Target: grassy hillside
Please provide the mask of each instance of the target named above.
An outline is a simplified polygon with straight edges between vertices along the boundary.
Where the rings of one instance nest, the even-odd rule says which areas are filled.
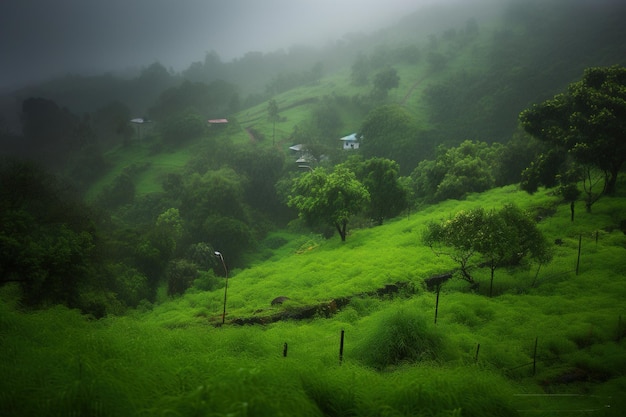
[[[163,285],[155,303],[145,301],[122,317],[111,315],[98,320],[60,306],[25,311],[17,301],[17,288],[7,284],[0,288],[0,415],[17,416],[481,416],[624,415],[626,382],[625,252],[626,189],[598,201],[587,214],[579,201],[575,221],[570,221],[570,207],[547,189],[531,195],[509,186],[421,208],[377,226],[350,223],[346,242],[305,232],[296,225],[259,235],[259,241],[240,269],[230,268],[229,252],[223,253],[229,280],[207,273],[182,295],[169,298]],[[580,76],[581,67],[614,63],[617,55],[610,45],[601,51],[602,59],[571,53],[552,63],[544,57],[557,43],[538,48],[551,26],[542,20],[536,38],[526,38],[537,18],[531,17],[506,27],[499,18],[470,38],[459,32],[436,33],[437,46],[420,37],[421,58],[415,62],[389,61],[400,77],[400,87],[390,90],[386,102],[399,103],[409,110],[421,132],[433,132],[439,143],[452,144],[468,138],[489,141],[510,138],[473,136],[475,132],[513,131],[520,110],[541,95],[549,96]],[[143,138],[104,153],[108,171],[90,187],[86,198],[93,201],[124,173],[131,173],[135,198],[160,193],[167,174],[184,174],[194,157],[211,153],[219,143],[227,144],[205,169],[221,169],[228,152],[248,146],[255,151],[277,148],[289,156],[296,129],[308,126],[321,106],[332,105],[341,122],[325,140],[340,149],[339,137],[359,130],[369,110],[383,103],[370,101],[371,85],[353,86],[350,68],[343,68],[312,83],[275,95],[281,121],[270,123],[266,101],[229,116],[230,124],[178,144],[160,142],[157,119]],[[489,270],[474,268],[473,273],[482,286],[474,290],[456,276],[444,283],[438,294],[424,284],[428,278],[453,271],[458,266],[445,256],[437,256],[420,241],[427,224],[473,208],[496,209],[510,202],[530,212],[553,245],[554,259],[548,265],[496,270],[493,297],[489,297]],[[445,66],[433,65],[433,56],[445,57]],[[576,40],[575,47],[595,44]],[[279,296],[286,300],[281,304],[271,303]]]
[[[3,415],[20,416],[74,415],[249,416],[309,415],[314,416],[377,415],[400,416],[523,416],[578,415],[619,416],[626,407],[622,394],[626,388],[624,285],[626,237],[618,226],[623,219],[626,194],[603,199],[594,205],[592,214],[579,212],[574,223],[569,220],[569,208],[545,190],[529,197],[512,186],[469,197],[467,201],[446,201],[373,229],[354,229],[344,244],[310,235],[276,234],[267,239],[263,257],[248,269],[230,271],[226,325],[220,326],[225,287],[210,291],[189,290],[184,296],[145,306],[127,316],[92,321],[76,312],[59,307],[24,314],[11,301],[11,287],[3,287],[0,320],[2,343],[0,411]],[[563,244],[554,246],[555,260],[538,270],[496,271],[496,295],[489,299],[482,290],[472,294],[462,281],[454,279],[444,284],[439,296],[438,321],[434,324],[436,294],[425,290],[422,279],[454,268],[448,259],[438,258],[420,243],[420,233],[428,221],[442,219],[462,209],[499,207],[508,202],[517,204],[541,217],[540,227],[550,240],[561,239]],[[284,320],[265,325],[236,325],[234,320],[291,311],[348,296],[350,301],[337,310],[320,310],[310,318]],[[379,296],[365,294],[393,283],[411,283],[398,293]],[[291,298],[281,306],[269,305],[276,295]],[[338,356],[342,330],[344,334],[343,357]],[[577,274],[578,239],[583,243]],[[477,272],[479,279],[487,279],[487,273]]]

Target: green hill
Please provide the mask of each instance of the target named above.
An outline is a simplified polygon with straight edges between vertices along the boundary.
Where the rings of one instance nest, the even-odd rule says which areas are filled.
[[[518,130],[518,115],[522,110],[562,91],[588,67],[625,64],[623,19],[626,9],[619,2],[543,1],[513,1],[504,8],[466,10],[445,8],[406,17],[398,26],[373,34],[353,36],[321,50],[281,54],[252,54],[227,64],[212,56],[175,75],[155,63],[135,79],[69,77],[16,93],[18,97],[45,96],[38,104],[65,121],[54,126],[65,135],[70,125],[72,152],[48,154],[52,169],[74,182],[91,206],[74,204],[69,186],[29,167],[18,165],[19,181],[7,175],[14,199],[2,206],[2,248],[24,248],[28,256],[16,256],[14,264],[0,266],[4,280],[14,279],[15,271],[32,272],[30,305],[18,283],[6,281],[0,288],[0,414],[10,416],[543,416],[564,415],[621,416],[625,411],[626,369],[624,308],[626,257],[626,193],[622,171],[616,195],[601,197],[588,212],[578,199],[573,222],[569,203],[553,188],[527,194],[515,183],[437,203],[416,197],[408,210],[376,227],[365,214],[352,219],[345,243],[321,229],[306,228],[284,201],[294,180],[303,176],[290,145],[305,144],[316,159],[310,163],[329,170],[356,154],[368,156],[367,137],[359,152],[342,152],[339,137],[359,131],[383,108],[396,118],[384,130],[393,132],[399,120],[405,129],[384,139],[402,164],[403,181],[421,163],[468,139],[482,142],[482,152],[500,155],[509,150],[509,159],[493,160],[516,167],[529,148],[540,154],[539,146]],[[529,213],[550,243],[554,258],[547,265],[527,264],[495,270],[493,296],[489,296],[490,269],[472,262],[475,287],[460,278],[452,258],[436,254],[421,240],[427,225],[476,208],[497,209],[511,203]],[[127,120],[141,113],[152,119],[139,136]],[[377,89],[378,74],[398,76],[397,87]],[[226,126],[207,125],[208,118],[228,117]],[[273,99],[278,108],[277,120],[270,120],[268,108]],[[45,155],[48,135],[36,141]],[[1,164],[3,181],[12,166]],[[53,304],[54,296],[74,308]],[[442,286],[428,285],[434,277]]]
[[[570,83],[579,79],[586,67],[626,64],[623,47],[624,29],[618,16],[624,16],[624,7],[607,1],[594,6],[586,2],[577,2],[568,6],[562,1],[545,2],[512,2],[498,9],[489,4],[451,9],[441,7],[408,16],[396,26],[318,51],[308,50],[308,58],[284,56],[266,55],[261,62],[269,65],[272,58],[289,63],[265,73],[265,92],[254,91],[247,100],[241,99],[243,109],[230,113],[231,129],[218,135],[219,141],[250,147],[250,135],[256,139],[255,146],[278,149],[289,157],[288,146],[305,141],[336,151],[340,148],[338,138],[360,130],[368,114],[382,104],[398,103],[409,111],[416,126],[415,136],[401,152],[408,158],[402,171],[409,173],[421,160],[433,157],[437,145],[455,146],[467,139],[507,144],[517,132],[519,112],[562,91]],[[166,162],[169,153],[156,156],[153,167],[146,166],[137,187],[139,195],[159,189],[159,173],[170,164],[175,171],[184,164],[180,153],[193,153],[199,139],[177,143],[171,163]],[[194,71],[183,72],[193,82],[211,83],[216,73],[236,85],[251,77],[249,72],[242,79],[228,78],[240,73],[235,68],[247,68],[245,59],[231,63],[221,63],[213,56],[211,67],[194,66]],[[393,68],[399,76],[399,83],[382,102],[369,99],[376,74],[384,68]],[[114,173],[134,162],[123,156],[127,149],[120,146],[104,156],[113,168],[95,186],[96,190],[115,177]],[[270,99],[276,100],[280,117],[278,123],[269,122],[267,107]],[[367,81],[362,85],[355,85],[352,74],[360,61]],[[216,117],[212,106],[206,105],[195,109],[205,119]],[[316,60],[323,70],[318,78],[311,78],[309,67]],[[159,147],[148,142],[146,155],[158,152]],[[157,72],[152,66],[137,82]],[[150,140],[159,142],[158,129]],[[156,119],[156,126],[166,122]],[[149,104],[140,111],[149,111]],[[181,80],[169,80],[169,85]]]
[[[458,201],[447,201],[376,228],[356,230],[344,244],[310,235],[275,234],[267,239],[264,259],[245,269],[229,271],[226,325],[221,326],[225,279],[212,291],[189,290],[184,296],[141,307],[131,314],[94,321],[61,306],[23,314],[13,300],[11,287],[2,288],[2,345],[0,410],[6,415],[238,415],[422,415],[552,415],[557,412],[572,416],[584,409],[592,415],[620,416],[625,406],[621,394],[626,386],[623,311],[626,235],[619,229],[626,195],[599,200],[593,213],[579,214],[575,222],[570,222],[569,208],[545,190],[530,197],[510,186]],[[455,268],[449,259],[436,257],[419,239],[426,223],[475,207],[495,208],[512,202],[541,216],[540,228],[555,245],[553,262],[538,269],[497,270],[494,296],[489,298],[483,289],[471,293],[466,284],[455,278],[443,284],[440,294],[425,290],[424,279]],[[238,319],[268,317],[283,312],[280,320],[264,325],[238,325]],[[282,305],[270,305],[277,296],[290,297]],[[400,292],[376,292],[394,283]],[[308,306],[316,307],[308,318],[299,319]],[[478,280],[486,280],[489,273],[477,271]],[[341,333],[345,335],[341,358],[340,350]],[[437,323],[433,322],[438,298]]]

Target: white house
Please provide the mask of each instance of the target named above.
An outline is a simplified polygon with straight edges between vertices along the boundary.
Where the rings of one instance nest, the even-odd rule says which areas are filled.
[[[315,159],[307,150],[305,145],[303,144],[295,144],[297,145],[290,146],[289,149],[293,151],[297,154],[298,158],[295,163],[302,164],[306,164],[311,163],[315,161]]]
[[[343,142],[343,149],[345,150],[349,150],[358,149],[359,147],[359,143],[358,138],[356,133],[347,136],[345,136],[339,139]]]

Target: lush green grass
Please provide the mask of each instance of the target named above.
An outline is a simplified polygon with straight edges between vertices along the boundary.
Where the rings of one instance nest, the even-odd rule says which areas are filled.
[[[109,185],[125,170],[131,169],[134,173],[133,178],[136,189],[136,194],[140,196],[151,193],[163,191],[161,185],[163,180],[168,173],[180,173],[187,162],[194,153],[194,146],[188,146],[168,152],[160,152],[156,153],[152,150],[155,142],[148,140],[141,142],[133,142],[129,145],[116,147],[104,155],[105,160],[112,168],[91,187],[87,196],[88,199],[93,199],[100,193],[105,186]]]
[[[621,416],[626,406],[621,395],[626,387],[624,284],[626,236],[615,228],[624,212],[625,197],[600,199],[591,214],[580,212],[573,224],[569,219],[569,208],[545,191],[529,196],[509,187],[470,197],[467,201],[448,201],[371,229],[353,230],[346,243],[286,232],[274,235],[264,252],[267,259],[246,270],[231,271],[227,319],[260,316],[341,297],[356,296],[332,317],[282,321],[262,326],[220,326],[224,288],[211,292],[190,291],[183,296],[124,316],[93,321],[61,306],[25,314],[12,301],[14,288],[3,287],[0,306],[0,376],[0,415],[22,416],[90,415],[99,416],[193,416],[197,415],[234,416],[327,415],[452,416],[569,415],[581,415],[572,410],[598,409],[590,415]],[[468,292],[465,282],[453,280],[442,286],[435,325],[436,295],[421,288],[422,279],[455,267],[448,259],[438,258],[419,242],[424,224],[479,205],[488,208],[511,202],[538,213],[555,213],[539,223],[550,239],[563,238],[551,264],[523,271],[496,270],[494,297]],[[415,290],[381,298],[360,295],[394,282],[411,282]],[[270,306],[270,301],[281,294],[292,298],[282,306]],[[345,331],[343,362],[339,362],[340,331]],[[575,270],[580,236],[582,245],[578,276]],[[487,273],[477,271],[478,280],[488,280]],[[287,357],[282,357],[285,343],[288,347]]]

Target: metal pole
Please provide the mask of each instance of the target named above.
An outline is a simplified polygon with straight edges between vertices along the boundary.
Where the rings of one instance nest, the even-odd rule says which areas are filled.
[[[226,278],[225,285],[223,307],[222,324],[226,323],[225,322],[226,308],[227,299],[228,281],[228,271],[224,261],[224,259],[222,255],[219,251],[215,251],[215,255],[220,258],[221,261],[225,272],[225,280]]]

